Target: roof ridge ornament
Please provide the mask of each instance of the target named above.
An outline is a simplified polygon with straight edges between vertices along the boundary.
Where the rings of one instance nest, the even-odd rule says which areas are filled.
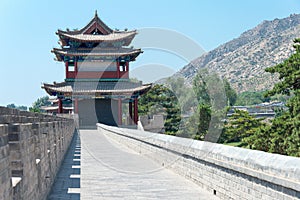
[[[97,10],[95,10],[95,18],[98,17]]]

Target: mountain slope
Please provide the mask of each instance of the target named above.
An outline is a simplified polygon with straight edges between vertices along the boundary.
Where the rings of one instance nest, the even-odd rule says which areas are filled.
[[[258,91],[270,89],[278,79],[270,74],[264,71],[265,68],[278,64],[290,56],[293,52],[293,39],[300,37],[300,14],[293,14],[286,18],[282,19],[277,19],[270,21],[265,21],[254,28],[243,33],[239,37],[228,42],[205,54],[199,57],[190,63],[174,75],[178,76],[182,76],[186,78],[188,83],[191,83],[198,70],[202,68],[206,68],[217,73],[222,77],[227,78],[238,92],[249,91]]]

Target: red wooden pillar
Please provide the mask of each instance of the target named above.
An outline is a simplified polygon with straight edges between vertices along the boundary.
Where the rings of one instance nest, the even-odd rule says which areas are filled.
[[[117,78],[120,78],[120,65],[119,61],[116,62],[117,68]]]
[[[77,114],[78,114],[78,100],[76,97],[74,100],[74,113]]]
[[[134,123],[137,124],[138,120],[138,99],[136,96],[134,99]]]
[[[132,102],[130,99],[129,104],[129,117],[130,115],[129,121],[129,125],[132,125],[132,119],[133,121],[132,115],[133,117],[133,113],[132,110],[133,112],[132,107]]]
[[[122,101],[120,97],[118,100],[118,125],[122,125]]]
[[[124,78],[129,78],[129,62],[126,62],[125,67],[126,74]]]
[[[74,65],[75,77],[73,78],[76,78],[78,71],[78,64],[76,60],[74,63]]]
[[[129,62],[126,62],[126,67],[125,71],[128,72],[129,70]]]
[[[63,113],[63,110],[62,99],[59,98],[58,101],[58,113]]]
[[[65,74],[66,78],[69,78],[68,73],[69,75],[68,71],[69,73],[68,68],[68,61],[66,61],[65,64]]]

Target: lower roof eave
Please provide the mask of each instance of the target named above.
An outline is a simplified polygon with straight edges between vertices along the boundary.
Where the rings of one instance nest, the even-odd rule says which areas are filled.
[[[146,84],[141,86],[137,88],[128,89],[120,90],[114,90],[102,91],[104,90],[99,91],[95,90],[91,91],[80,91],[74,92],[69,89],[67,90],[64,88],[55,87],[54,85],[46,84],[45,84],[41,87],[51,96],[56,96],[57,94],[61,94],[66,97],[81,96],[100,97],[98,98],[105,96],[112,96],[116,95],[125,96],[130,96],[141,95],[147,92],[151,89],[152,85],[153,84]]]

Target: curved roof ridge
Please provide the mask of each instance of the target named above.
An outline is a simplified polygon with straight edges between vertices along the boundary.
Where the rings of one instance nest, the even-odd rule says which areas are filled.
[[[86,34],[87,34],[87,30],[88,32],[90,28],[91,27],[95,24],[96,24],[96,28],[100,28],[98,27],[99,25],[101,29],[102,27],[107,33],[108,34],[113,32],[114,31],[110,28],[98,17],[97,10],[95,11],[95,15],[93,19],[84,27],[80,30],[81,33]]]
[[[94,18],[92,18],[88,24],[79,30],[70,31],[70,30],[65,31],[58,29],[58,30],[57,34],[62,33],[73,35],[82,34],[89,34],[88,32],[92,30],[89,30],[91,27],[96,26],[94,27],[101,31],[102,28],[103,30],[105,31],[101,33],[105,35],[108,34],[115,32],[105,24],[98,16],[97,12],[96,10]]]

